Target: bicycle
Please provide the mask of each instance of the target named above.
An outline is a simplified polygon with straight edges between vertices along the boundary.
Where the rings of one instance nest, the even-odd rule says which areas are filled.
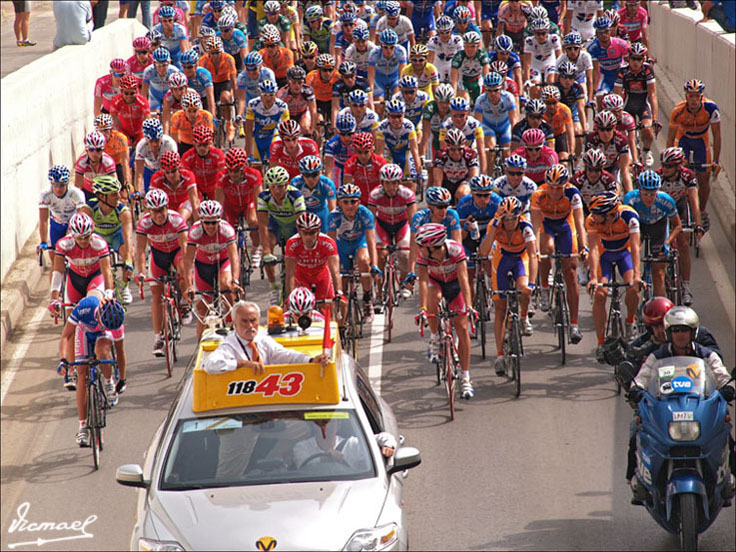
[[[340,327],[341,337],[343,348],[357,360],[358,358],[358,341],[363,335],[363,327],[365,320],[364,313],[360,307],[358,295],[358,290],[361,286],[361,278],[372,276],[370,272],[366,273],[361,273],[359,267],[354,261],[353,256],[349,256],[350,269],[346,272],[341,272],[341,276],[347,279],[346,293],[347,303],[347,310]]]
[[[379,245],[378,248],[387,250],[387,256],[384,268],[384,276],[379,299],[380,305],[374,311],[387,313],[387,342],[391,343],[394,320],[394,309],[399,305],[401,285],[399,277],[398,262],[397,255],[399,251],[408,251],[409,247],[401,247],[395,244],[392,238],[392,243],[385,245]]]
[[[495,179],[505,174],[505,158],[503,153],[508,151],[511,148],[507,145],[501,145],[497,144],[494,148],[486,148],[486,153],[493,152],[494,154],[494,165],[492,171],[492,178]]]
[[[647,234],[641,234],[641,253],[642,271],[641,275],[642,285],[642,296],[637,312],[636,319],[637,333],[642,333],[647,330],[643,320],[643,310],[644,306],[653,296],[652,264],[656,262],[661,262],[661,259],[652,255],[651,250],[651,237]]]
[[[475,337],[481,342],[481,355],[482,359],[486,359],[486,324],[490,322],[490,311],[491,299],[482,263],[491,259],[491,257],[478,255],[476,252],[468,256],[469,262],[475,263],[474,280],[474,287],[475,293],[473,307],[478,314],[478,323],[475,329]]]
[[[235,136],[239,133],[239,129],[242,122],[238,117],[229,121],[223,117],[222,110],[223,107],[234,107],[236,103],[222,104],[218,100],[216,103],[216,113],[213,122],[215,127],[214,146],[224,151],[234,146],[235,142]],[[235,126],[235,130],[232,140],[227,140],[226,137],[227,133],[226,124],[229,122]]]
[[[511,380],[515,382],[514,397],[519,398],[521,389],[521,358],[524,354],[521,327],[521,322],[519,297],[523,292],[517,289],[514,277],[513,272],[509,271],[507,275],[511,288],[503,291],[493,291],[490,293],[504,297],[507,299],[505,323],[505,332],[503,344],[503,352],[504,362],[507,368],[511,367]]]
[[[165,346],[165,354],[168,377],[172,376],[174,364],[178,359],[176,345],[181,339],[182,320],[181,319],[181,302],[182,298],[180,289],[177,281],[184,279],[171,273],[158,278],[146,278],[139,281],[140,297],[142,301],[144,298],[144,282],[158,282],[162,287],[162,311],[163,317],[162,324]]]
[[[578,258],[579,254],[565,254],[555,251],[555,253],[550,255],[540,255],[540,259],[547,259],[554,260],[554,271],[553,282],[551,286],[553,296],[552,304],[548,314],[554,324],[558,343],[558,348],[561,353],[561,362],[564,366],[566,362],[566,344],[571,343],[569,328],[570,320],[564,280],[562,270],[562,260],[567,259]]]
[[[258,227],[248,227],[243,215],[241,214],[238,219],[238,223],[236,227],[237,241],[237,245],[240,262],[240,277],[243,289],[250,284],[251,279],[251,275],[254,271],[252,260],[247,245],[247,232],[258,231]]]
[[[286,273],[284,256],[282,254],[277,256],[272,254],[274,259],[267,262],[262,260],[261,264],[262,278],[263,279],[263,266],[279,266],[280,293],[277,303],[283,305],[287,299],[286,294]],[[281,237],[278,242],[283,254],[285,247],[285,240]]]
[[[617,283],[614,271],[610,282],[600,283],[598,285],[609,289],[611,293],[611,300],[606,324],[605,337],[604,343],[609,343],[625,340],[624,325],[621,310],[621,305],[620,288],[630,287],[633,284],[627,283]],[[621,390],[620,383],[617,382],[617,394],[620,394]]]
[[[193,300],[195,296],[199,296],[201,301],[205,307],[205,312],[204,316],[200,316],[195,306],[194,301],[192,301],[192,311],[199,322],[205,326],[207,332],[223,335],[227,335],[228,331],[227,322],[227,318],[232,310],[233,304],[225,297],[224,293],[229,293],[233,290],[220,290],[218,281],[215,279],[213,289],[209,291],[190,291],[189,296]],[[212,298],[211,301],[207,301],[208,296]]]

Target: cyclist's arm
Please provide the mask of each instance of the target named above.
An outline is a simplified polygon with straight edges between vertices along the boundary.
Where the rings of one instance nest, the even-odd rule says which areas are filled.
[[[91,208],[86,204],[84,204],[78,208],[79,212],[83,213],[89,216],[89,217],[93,217],[93,213]]]
[[[568,122],[565,124],[565,128],[567,136],[567,150],[568,154],[574,153],[575,149],[575,138],[574,125],[571,117]]]
[[[284,296],[288,297],[290,292],[294,289],[295,283],[294,284],[296,264],[296,259],[291,257],[285,257],[284,262],[285,262],[286,278],[286,288],[284,291]]]
[[[102,103],[102,96],[94,96],[94,105],[93,107],[94,111],[94,115],[97,116],[101,113]]]
[[[192,287],[192,269],[197,248],[197,246],[193,244],[187,244],[184,254],[183,263],[184,272],[182,275],[184,278],[184,288],[183,293],[186,294]]]
[[[64,276],[65,264],[65,260],[63,256],[59,255],[55,255],[53,263],[52,285],[51,290],[51,299],[54,300],[59,299],[60,295],[60,290],[61,286]],[[58,279],[58,285],[56,290],[54,284],[54,278]]]
[[[76,325],[68,320],[63,329],[59,344],[59,358],[72,362],[75,360],[74,353],[74,338],[76,330]]]
[[[682,225],[681,220],[676,210],[674,216],[670,217],[668,223],[670,230],[668,238],[667,236],[666,244],[671,247],[674,243],[682,229]]]
[[[135,171],[135,179],[134,188],[136,192],[142,193],[144,190],[144,180],[143,176],[144,168],[144,161],[136,159],[134,167]]]
[[[581,129],[583,134],[586,132],[587,126],[587,119],[585,105],[585,100],[581,98],[581,99],[577,100],[578,117],[579,117]]]
[[[164,99],[162,102],[162,114],[161,116],[164,133],[168,135],[170,133],[171,117],[171,102]]]
[[[214,116],[216,113],[216,104],[214,96],[214,86],[208,86],[205,90],[207,101],[209,108],[210,113]]]
[[[377,265],[376,241],[375,236],[375,229],[366,229],[365,234],[371,266]]]
[[[463,229],[460,228],[453,230],[451,232],[451,239],[459,243],[462,243],[462,230]]]
[[[246,103],[246,93],[245,89],[237,88],[234,90],[236,101],[236,111],[237,109],[236,115],[243,115]],[[212,111],[210,112],[214,115],[216,112]]]
[[[627,132],[627,140],[631,156],[632,156],[632,162],[639,163],[638,154],[638,150],[636,146],[636,130],[631,130]]]
[[[631,234],[629,239],[630,245],[630,250],[632,261],[635,281],[640,280],[641,274],[641,256],[640,237],[640,233],[636,232]]]
[[[601,77],[600,72],[600,65],[597,59],[593,59],[593,89],[597,88],[599,82]]]
[[[111,262],[110,255],[99,259],[100,269],[103,275],[105,284],[105,290],[114,290],[114,283],[112,273]]]
[[[621,154],[619,158],[621,182],[624,188],[625,193],[627,193],[633,189],[631,178],[630,169],[630,159],[628,154]]]
[[[573,12],[570,10],[565,10],[565,13],[564,18],[560,18],[563,22],[563,34],[567,34],[570,31]],[[562,4],[566,4],[566,1],[565,3]]]
[[[416,137],[409,139],[409,144],[410,150],[415,162],[415,166],[418,176],[421,176],[422,172],[422,161],[421,157],[419,153],[419,148],[417,142]]]
[[[648,27],[646,27],[642,26],[641,31],[641,41],[646,47],[648,51],[650,48],[648,33]]]
[[[453,67],[451,70],[450,75],[450,82],[452,87],[456,94],[457,94],[457,90],[459,75],[459,71],[458,69]]]
[[[49,231],[49,224],[50,208],[39,208],[39,227],[40,243],[45,243],[48,238],[50,241]]]
[[[422,137],[421,142],[418,149],[422,152],[426,152],[429,141],[432,134],[431,129],[431,124],[429,120],[422,120]]]
[[[245,150],[247,155],[251,156],[253,151],[253,140],[254,120],[250,119],[246,119],[245,124]]]
[[[515,109],[508,111],[509,127],[509,133],[514,126],[518,123],[519,117],[519,107],[515,98],[514,101]]]
[[[148,99],[149,99],[149,93],[150,83],[144,81],[142,84],[140,94],[143,98]]]
[[[687,198],[690,209],[691,217],[696,226],[701,226],[702,221],[701,216],[698,193],[697,187],[689,187],[687,190]]]
[[[329,53],[335,57],[335,59],[339,59],[336,55],[336,38],[337,34],[331,33],[331,35],[329,45]]]
[[[597,285],[597,276],[600,265],[600,260],[599,241],[597,237],[597,232],[589,232],[588,236],[589,250],[589,262],[590,276],[589,285]]]
[[[417,206],[415,202],[407,207],[407,225],[409,225],[411,220],[413,220],[414,215],[415,215],[417,210]]]
[[[123,233],[124,243],[128,245],[128,258],[122,259],[126,263],[132,264],[134,251],[133,228],[133,219],[131,209],[125,209],[120,215],[120,219]]]
[[[491,250],[492,245],[495,238],[495,229],[491,227],[487,231],[485,236],[478,249],[480,256],[487,256]]]
[[[588,101],[593,102],[595,97],[594,95],[595,89],[593,78],[593,69],[588,69],[585,71],[586,75],[586,81],[587,97]]]
[[[336,293],[342,293],[342,283],[340,275],[339,259],[339,255],[331,255],[328,259],[328,266]]]
[[[195,185],[188,190],[188,196],[192,206],[192,212],[191,214],[192,218],[189,224],[198,221],[200,200]],[[220,204],[224,206],[224,203]]]
[[[215,189],[215,194],[214,198],[219,204],[224,206],[225,204],[226,197],[223,188],[219,186],[218,185]]]
[[[269,216],[268,212],[261,211],[257,212],[259,232],[261,245],[263,249],[263,256],[272,254],[272,250],[271,241],[268,228],[269,222]]]
[[[375,139],[375,152],[378,156],[383,157],[384,157],[385,144],[385,139],[381,136],[380,136]],[[329,172],[328,175],[329,177]]]
[[[658,121],[658,113],[659,109],[658,106],[657,89],[656,82],[652,82],[647,85],[647,93],[648,97],[652,110],[652,116],[653,122]]]
[[[333,121],[337,121],[337,115],[340,109],[340,98],[338,97],[333,97],[331,103],[331,120]]]
[[[582,207],[573,210],[573,218],[577,235],[578,245],[578,250],[581,255],[587,246],[587,237],[585,229],[584,218],[584,212]]]
[[[536,252],[536,242],[532,241],[526,243],[526,249],[528,257],[529,275],[528,282],[533,285],[536,281],[538,265],[538,258]]]
[[[485,137],[483,132],[482,127],[479,126],[476,130],[475,142],[478,155],[479,167],[487,167],[486,158]]]
[[[140,234],[136,234],[136,246],[135,250],[136,258],[136,265],[138,268],[138,272],[141,273],[145,270],[145,255],[148,239],[146,235]]]
[[[536,238],[536,243],[539,244],[541,243],[540,235],[543,228],[542,215],[541,210],[537,208],[532,207],[530,208],[531,222]]]
[[[324,160],[324,173],[327,177],[332,178],[334,166],[334,157],[331,155],[325,155]]]
[[[123,186],[127,194],[129,186],[131,182],[130,165],[130,159],[129,148],[125,147],[122,153],[122,158],[121,162],[122,166],[123,178],[124,179]]]
[[[465,301],[467,307],[471,307],[473,304],[467,269],[467,261],[462,261],[457,264],[457,271],[458,281],[460,286],[461,292]]]
[[[720,122],[710,124],[713,137],[713,152],[712,163],[717,164],[719,163],[721,148],[721,137]]]
[[[369,65],[368,70],[368,82],[371,83],[375,83],[376,67],[373,65]],[[385,101],[388,98],[384,98]],[[387,94],[388,96],[388,91]]]
[[[429,274],[428,273],[428,269],[426,265],[419,265],[416,269],[418,278],[419,288],[419,301],[420,309],[425,310],[427,309],[428,285]]]
[[[236,241],[231,241],[227,246],[227,250],[228,256],[230,260],[231,265],[232,277],[233,281],[240,282],[240,270],[239,255]]]
[[[671,116],[669,123],[667,140],[666,147],[673,147],[675,139],[679,126],[675,123]]]
[[[520,95],[524,93],[523,83],[522,78],[522,72],[521,67],[515,67],[513,70],[513,80],[516,82],[517,90]]]
[[[432,171],[433,176],[436,183],[441,183],[443,182],[444,174],[443,169],[439,167],[433,166]]]
[[[526,53],[526,52],[521,55],[523,78],[523,82],[527,82],[530,77],[531,53]]]
[[[74,185],[81,190],[83,189],[84,179],[83,175],[81,174],[75,173],[74,180]]]

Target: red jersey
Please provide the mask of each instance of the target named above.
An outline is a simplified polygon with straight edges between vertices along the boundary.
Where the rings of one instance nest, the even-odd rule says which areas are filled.
[[[408,207],[416,203],[415,193],[407,187],[400,185],[397,193],[392,197],[388,196],[382,186],[378,186],[369,193],[368,206],[376,209],[375,216],[378,222],[382,222],[391,225],[396,225],[400,223],[408,223]]]
[[[299,150],[295,159],[287,152],[283,142],[280,137],[271,143],[270,150],[270,164],[273,166],[281,166],[287,170],[289,174],[290,180],[300,175],[298,164],[301,159],[307,156],[320,156],[319,148],[314,140],[300,136],[298,143]]]
[[[109,256],[109,248],[107,242],[97,234],[93,234],[88,247],[84,248],[79,247],[71,234],[63,237],[56,242],[55,253],[65,259],[68,263],[69,270],[83,277],[88,277],[100,270],[100,259]]]
[[[153,63],[153,56],[149,53],[144,63],[140,63],[136,55],[135,54],[126,60],[126,65],[129,73],[134,75],[142,82],[143,77],[143,73],[146,68]]]
[[[180,181],[176,189],[172,189],[166,180],[163,170],[156,171],[151,178],[150,188],[157,188],[165,191],[169,199],[169,208],[178,211],[189,199],[189,190],[192,189],[196,190],[196,182],[194,174],[189,170],[181,168],[180,171]],[[189,206],[190,210],[193,207]]]
[[[208,199],[214,199],[214,193],[217,182],[218,172],[225,170],[225,154],[221,149],[211,146],[206,157],[201,157],[194,147],[190,149],[181,157],[182,167],[193,172],[197,183],[198,193],[201,200],[205,194]]]
[[[296,269],[295,274],[297,279],[304,278],[313,280],[318,277],[330,278],[328,263],[328,258],[338,255],[337,243],[330,237],[324,234],[320,233],[317,238],[317,242],[314,247],[310,250],[305,247],[301,238],[298,234],[293,236],[286,242],[285,249],[285,258],[291,258],[296,260]]]
[[[75,173],[83,176],[83,189],[89,193],[93,192],[92,187],[93,179],[98,176],[105,175],[116,175],[116,165],[114,159],[106,153],[103,153],[99,165],[96,167],[92,165],[89,157],[86,151],[77,160],[75,164]]]
[[[249,167],[244,167],[244,178],[242,182],[238,184],[233,184],[226,169],[217,174],[216,188],[222,189],[225,195],[225,209],[227,214],[238,215],[248,209],[254,208],[255,193],[256,189],[262,185],[262,178],[259,170]]]
[[[117,116],[119,123],[119,130],[128,136],[132,143],[137,143],[142,137],[142,125],[143,121],[150,113],[150,104],[142,95],[136,94],[134,102],[130,105],[125,102],[122,94],[118,94],[111,102],[111,108],[110,113]]]
[[[633,116],[627,112],[623,110],[621,119],[617,123],[616,130],[626,135],[630,131],[636,131],[636,122]]]
[[[220,220],[219,224],[215,232],[212,236],[208,235],[203,228],[201,221],[196,222],[189,231],[187,241],[188,245],[196,247],[196,251],[195,260],[209,264],[213,264],[219,261],[225,261],[228,257],[227,248],[229,244],[235,242],[236,238],[236,233],[232,226],[225,220]]]
[[[102,108],[108,112],[110,112],[111,107],[111,103],[114,97],[120,93],[120,88],[113,87],[112,80],[112,75],[108,74],[97,79],[95,85],[94,94],[94,98],[101,97],[102,101]]]
[[[417,265],[426,266],[428,270],[429,277],[438,282],[445,283],[457,280],[458,276],[457,268],[458,264],[466,261],[465,249],[462,244],[450,239],[445,240],[446,250],[446,256],[442,261],[438,261],[430,257],[425,257],[426,248],[419,248],[417,260]]]
[[[165,253],[173,252],[180,248],[179,243],[179,235],[188,230],[186,222],[176,211],[169,209],[167,221],[162,225],[158,225],[154,223],[150,213],[147,214],[138,221],[136,228],[136,233],[147,237],[152,248]]]
[[[357,185],[361,190],[361,204],[368,206],[368,199],[372,190],[380,184],[380,169],[389,162],[386,159],[372,152],[369,163],[366,165],[359,163],[356,154],[352,155],[346,162],[344,168],[344,175],[350,175],[353,179],[353,183]]]

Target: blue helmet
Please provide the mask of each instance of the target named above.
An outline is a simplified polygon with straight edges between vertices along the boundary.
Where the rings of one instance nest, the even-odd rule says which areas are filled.
[[[354,40],[367,40],[369,37],[369,31],[367,27],[360,25],[362,26],[356,26],[353,32],[353,36]]]
[[[610,29],[612,22],[610,18],[606,17],[597,17],[594,22],[593,25],[596,30],[606,29]]]
[[[492,190],[493,186],[493,179],[489,176],[485,174],[479,174],[471,178],[469,183],[472,192],[488,192]]]
[[[469,111],[469,103],[467,99],[463,97],[454,97],[450,102],[450,109],[453,111]]]
[[[142,126],[142,130],[145,137],[150,140],[155,140],[160,139],[163,135],[163,126],[160,120],[156,118],[150,118],[143,121]]]
[[[452,19],[446,15],[442,15],[436,22],[436,26],[438,31],[449,31],[454,27],[454,23]]]
[[[657,190],[661,188],[661,178],[659,174],[652,170],[646,170],[639,175],[638,180],[638,187],[643,190]]]
[[[275,94],[277,91],[277,85],[273,80],[267,79],[259,82],[259,89],[261,93],[271,93]]]
[[[399,87],[402,89],[418,89],[418,82],[416,77],[410,75],[406,75],[399,80]]]
[[[398,36],[396,32],[390,29],[384,29],[379,36],[379,40],[382,44],[387,45],[396,45],[398,42]]]
[[[252,51],[246,55],[244,61],[244,65],[249,66],[257,66],[263,64],[263,59],[258,51]]]
[[[351,11],[343,11],[340,15],[338,20],[342,23],[355,21],[356,17],[355,13]]]
[[[54,165],[49,169],[48,176],[49,181],[54,182],[62,182],[66,183],[70,180],[71,172],[66,166],[62,165]]]
[[[196,49],[192,48],[183,52],[180,57],[180,63],[183,65],[191,65],[196,64],[199,58],[199,55]]]
[[[101,303],[97,308],[100,321],[104,327],[110,330],[116,330],[120,328],[124,322],[125,312],[121,303],[116,300]]]
[[[483,82],[484,86],[491,88],[497,87],[501,87],[503,83],[503,76],[496,72],[490,72],[484,76]]]
[[[363,104],[363,105],[367,103],[368,96],[367,96],[366,92],[360,89],[355,89],[350,92],[348,96],[349,103]]]
[[[526,159],[522,156],[517,154],[513,154],[508,157],[505,162],[506,168],[516,168],[527,169],[527,163]]]
[[[343,184],[338,188],[337,193],[337,199],[356,198],[361,198],[361,189],[357,185],[353,184]]]
[[[160,7],[158,14],[159,19],[173,19],[175,16],[175,11],[173,7],[168,5],[165,5]]]
[[[385,10],[388,16],[395,16],[399,15],[401,7],[399,2],[394,0],[389,0],[386,4]]]
[[[582,37],[580,33],[576,31],[571,31],[563,37],[563,46],[574,45],[582,46],[582,42]]]
[[[209,2],[211,10],[222,10],[225,6],[226,2],[223,0],[212,0]]]
[[[495,43],[495,47],[497,51],[504,52],[511,52],[513,49],[513,43],[512,39],[508,36],[504,34],[497,36]]]
[[[386,109],[388,113],[393,114],[405,114],[405,104],[402,100],[398,99],[391,99],[386,105]]]
[[[426,191],[426,201],[428,205],[437,206],[447,206],[451,203],[452,197],[449,191],[445,188],[436,186],[431,186]]]
[[[384,11],[386,10],[386,6],[388,2],[387,0],[378,0],[376,3],[376,10],[380,11]]]
[[[339,114],[336,120],[336,127],[340,133],[354,133],[356,128],[356,121],[354,117],[351,113],[346,112],[346,113]]]
[[[302,174],[314,174],[319,173],[322,169],[322,163],[320,157],[313,155],[309,155],[302,158],[299,162],[299,169]]]
[[[152,56],[155,62],[168,62],[171,58],[169,50],[164,47],[160,47],[153,51]]]

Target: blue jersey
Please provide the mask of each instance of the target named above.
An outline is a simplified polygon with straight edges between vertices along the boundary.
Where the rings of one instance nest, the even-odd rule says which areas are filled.
[[[511,79],[513,70],[517,68],[521,69],[521,63],[520,58],[518,54],[514,52],[509,52],[509,59],[505,63],[507,64],[509,72],[509,76]],[[489,52],[489,63],[492,63],[498,60],[498,56],[496,51]]]
[[[181,52],[180,45],[181,40],[186,40],[188,36],[186,28],[182,25],[178,23],[174,23],[173,28],[172,35],[168,37],[164,34],[163,27],[161,23],[157,24],[151,29],[158,32],[162,35],[161,45],[167,49],[170,53],[172,62],[178,66]]]
[[[451,233],[456,230],[460,230],[460,220],[457,211],[453,208],[448,208],[445,217],[442,222],[447,228],[447,237],[451,239]],[[417,211],[412,219],[410,229],[412,234],[416,233],[419,227],[423,225],[431,222],[429,208],[424,208],[424,209]]]
[[[69,320],[71,323],[82,328],[87,333],[96,333],[106,331],[106,328],[99,323],[95,316],[95,311],[102,301],[96,296],[92,295],[84,298],[79,302],[70,315]]]
[[[262,67],[256,78],[252,78],[246,70],[240,72],[237,77],[237,85],[238,89],[245,89],[246,104],[253,99],[260,97],[260,92],[258,84],[260,81],[271,80],[275,83],[276,79],[274,72],[270,68]]]
[[[211,74],[205,67],[197,67],[195,77],[192,79],[188,79],[190,88],[194,89],[203,100],[206,96],[206,89],[214,87],[213,86]]]
[[[238,29],[233,29],[232,37],[228,40],[225,40],[218,28],[217,34],[223,41],[224,51],[237,59],[240,55],[241,48],[247,48],[247,40],[244,33]]]
[[[162,107],[163,98],[169,90],[169,86],[168,82],[169,78],[173,73],[180,72],[178,68],[169,63],[165,77],[161,77],[153,63],[144,69],[143,78],[143,82],[149,84],[148,100],[150,105],[151,110],[160,110]]]
[[[351,220],[347,219],[339,206],[329,213],[328,224],[328,232],[336,232],[338,247],[340,246],[341,242],[349,244],[361,243],[365,238],[366,231],[375,229],[374,217],[370,210],[363,205],[359,205],[355,217]]]
[[[316,186],[312,189],[307,186],[301,174],[291,181],[292,186],[301,191],[307,210],[318,215],[322,221],[322,232],[327,232],[327,222],[329,214],[328,200],[332,199],[336,199],[336,190],[333,181],[328,177],[321,175]]]
[[[483,93],[476,99],[475,106],[475,113],[476,118],[481,120],[482,123],[497,130],[503,130],[510,125],[509,116],[509,112],[516,109],[514,95],[505,90],[502,90],[500,99],[498,103],[494,105],[490,100],[487,93]]]
[[[490,200],[487,206],[482,209],[477,206],[471,193],[461,198],[457,204],[457,213],[460,220],[461,226],[464,226],[467,219],[471,217],[478,223],[478,227],[480,232],[481,238],[485,235],[488,223],[492,220],[502,199],[498,194],[492,191]]]
[[[632,207],[636,210],[639,216],[640,223],[648,225],[654,224],[666,218],[673,218],[678,215],[676,204],[673,198],[665,192],[659,191],[651,207],[645,206],[641,198],[640,190],[632,190],[624,196],[623,203]]]
[[[407,63],[407,53],[405,48],[401,45],[397,44],[391,57],[387,59],[383,54],[381,46],[376,46],[371,52],[368,59],[369,65],[375,67],[376,75],[398,76],[398,71],[399,65]]]
[[[475,32],[481,35],[481,30],[474,22],[470,21],[466,29],[462,31],[458,29],[457,25],[454,26],[452,33],[456,35],[462,36],[468,32]],[[447,7],[444,14],[447,15]]]
[[[334,158],[334,166],[340,170],[342,170],[348,158],[354,154],[352,144],[345,146],[342,142],[339,135],[338,135],[331,138],[325,145],[324,153],[325,157],[330,156]]]

